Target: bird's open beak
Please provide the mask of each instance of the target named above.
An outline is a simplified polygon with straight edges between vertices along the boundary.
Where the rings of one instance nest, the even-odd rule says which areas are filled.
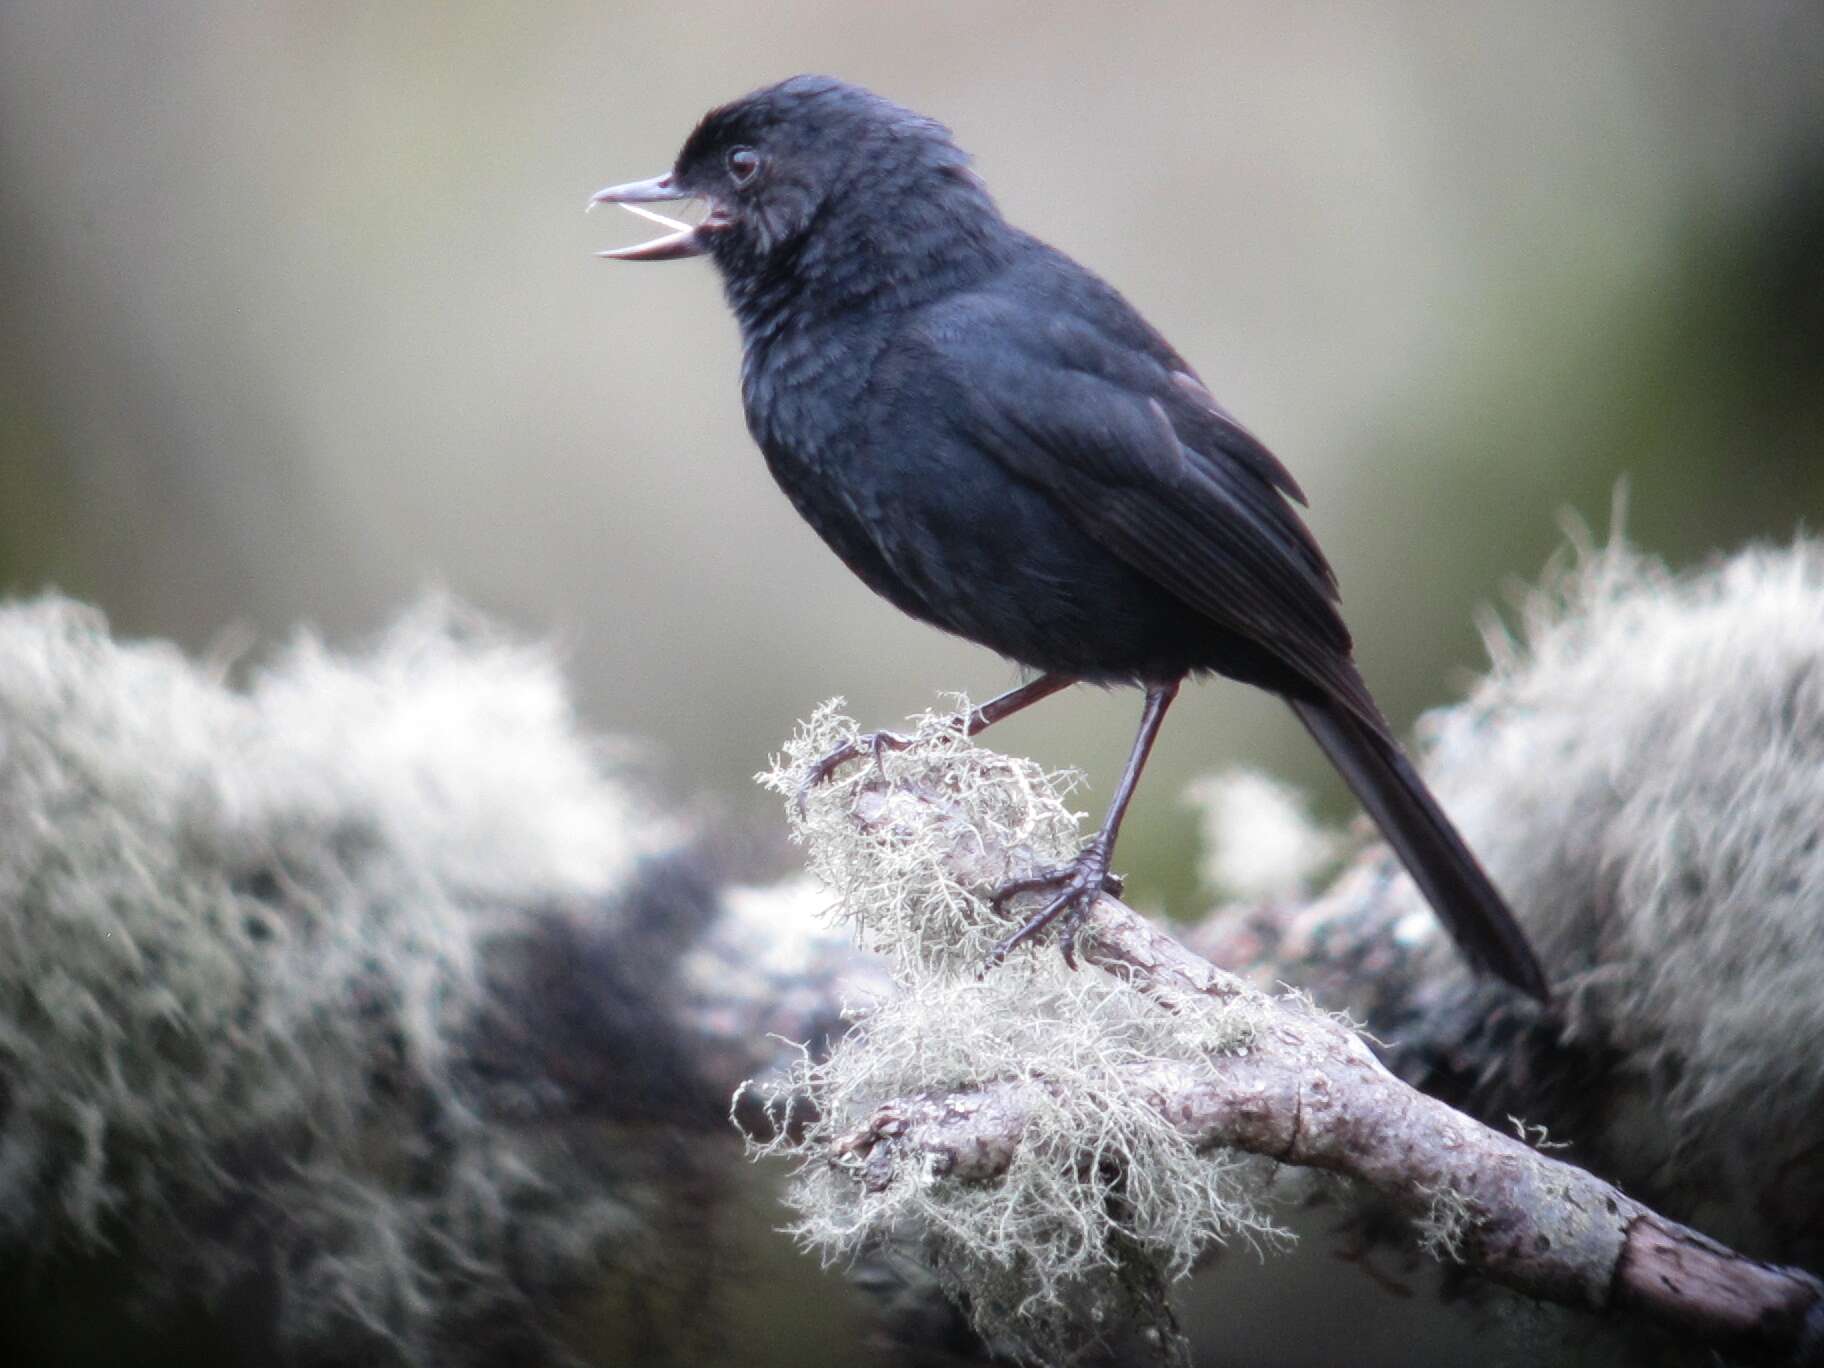
[[[654,239],[624,248],[600,251],[596,256],[610,259],[640,261],[668,260],[703,255],[709,248],[703,232],[716,226],[714,212],[700,224],[693,225],[641,207],[644,203],[674,201],[692,197],[674,186],[670,175],[603,188],[592,197],[586,207],[592,210],[597,204],[614,203],[672,230]]]

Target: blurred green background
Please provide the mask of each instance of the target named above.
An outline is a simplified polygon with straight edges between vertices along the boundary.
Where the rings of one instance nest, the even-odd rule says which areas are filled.
[[[702,109],[796,70],[829,70],[950,122],[1010,214],[1122,287],[1297,473],[1339,574],[1367,675],[1398,723],[1455,694],[1481,658],[1473,617],[1553,550],[1566,508],[1603,528],[1617,478],[1629,479],[1631,534],[1680,564],[1753,536],[1785,537],[1824,508],[1824,8],[1814,3],[1090,4],[500,5],[9,0],[0,7],[0,586],[15,593],[53,584],[104,606],[119,629],[210,650],[311,622],[342,641],[375,627],[430,583],[565,643],[591,725],[644,740],[674,791],[723,793],[735,821],[777,824],[748,779],[799,715],[838,691],[868,723],[889,724],[950,688],[985,697],[1017,680],[1007,663],[903,619],[852,581],[775,491],[741,424],[736,337],[709,266],[597,263],[588,253],[644,235],[635,219],[580,211],[599,184],[661,172]],[[1188,694],[1168,728],[1120,855],[1142,899],[1191,907],[1192,820],[1175,798],[1194,775],[1237,760],[1267,765],[1345,805],[1288,713],[1241,688],[1211,683]],[[1129,743],[1139,698],[1080,691],[1008,726],[998,743],[1089,770],[1097,812]]]

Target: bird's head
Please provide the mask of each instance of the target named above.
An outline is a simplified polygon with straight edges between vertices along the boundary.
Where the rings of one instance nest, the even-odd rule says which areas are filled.
[[[788,270],[812,270],[844,258],[878,273],[908,253],[929,255],[959,235],[980,237],[1001,219],[946,127],[855,86],[826,76],[797,76],[710,111],[692,132],[667,175],[609,187],[594,195],[590,204],[617,203],[656,219],[674,230],[642,244],[598,253],[610,259],[650,261],[708,254],[735,288],[743,279]],[[650,201],[698,200],[706,209],[695,224],[665,219],[637,207]]]

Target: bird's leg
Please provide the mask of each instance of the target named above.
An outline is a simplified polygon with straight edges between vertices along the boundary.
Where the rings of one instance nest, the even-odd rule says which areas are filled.
[[[810,790],[829,779],[843,765],[864,755],[872,755],[878,765],[885,750],[900,751],[911,745],[911,738],[885,730],[860,735],[830,751],[811,766],[797,792],[796,801],[801,817],[804,812]],[[1072,676],[1048,672],[973,709],[965,724],[965,734],[972,737],[997,722],[1076,682]]]
[[[1048,891],[1054,894],[1043,909],[997,946],[989,958],[988,968],[1000,964],[1011,951],[1063,916],[1060,946],[1067,964],[1075,969],[1074,942],[1078,927],[1104,890],[1119,893],[1119,882],[1108,873],[1120,825],[1168,709],[1178,691],[1181,680],[1148,686],[1140,727],[1127,763],[1101,829],[1072,863],[1002,885],[989,899],[994,912],[1004,912],[1008,900],[1028,892]]]

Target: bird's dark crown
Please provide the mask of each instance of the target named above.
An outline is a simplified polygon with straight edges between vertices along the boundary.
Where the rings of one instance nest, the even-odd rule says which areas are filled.
[[[870,290],[914,280],[982,253],[1003,221],[945,126],[858,87],[827,76],[800,75],[711,110],[687,139],[671,174],[680,190],[708,199],[716,226],[709,243],[738,312],[744,315],[781,291],[842,298],[866,280]]]

